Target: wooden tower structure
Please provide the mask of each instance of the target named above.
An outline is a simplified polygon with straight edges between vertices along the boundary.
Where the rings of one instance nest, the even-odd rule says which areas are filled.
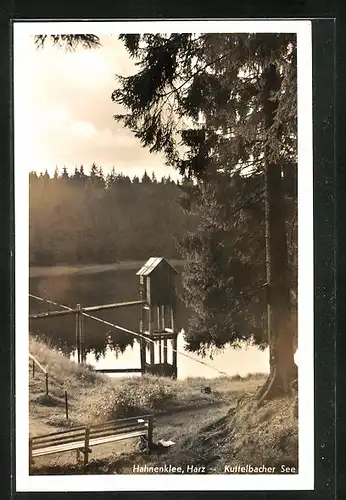
[[[136,274],[139,276],[141,300],[143,301],[141,308],[140,333],[150,341],[141,338],[140,344],[141,368],[142,374],[147,373],[177,378],[177,336],[178,334],[176,324],[176,294],[174,280],[178,273],[174,267],[165,259],[161,257],[151,257]],[[146,358],[149,353],[149,360]],[[170,360],[167,358],[170,353]]]

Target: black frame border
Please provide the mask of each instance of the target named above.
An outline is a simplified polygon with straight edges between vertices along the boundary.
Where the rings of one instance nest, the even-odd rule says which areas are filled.
[[[71,497],[93,498],[101,495],[105,498],[116,497],[127,498],[140,496],[144,499],[171,497],[189,499],[195,496],[208,498],[210,494],[226,499],[230,494],[237,498],[315,498],[326,500],[335,496],[335,404],[336,376],[335,371],[336,287],[335,166],[334,156],[336,135],[335,121],[335,19],[330,16],[331,2],[322,2],[319,14],[330,18],[313,20],[313,66],[314,214],[315,292],[315,490],[303,492],[198,492],[97,492],[67,493]],[[4,71],[0,72],[1,97],[6,121],[0,146],[2,164],[9,167],[0,167],[0,224],[5,236],[0,243],[1,258],[0,263],[1,280],[5,299],[0,306],[1,325],[5,325],[9,335],[2,335],[0,346],[0,392],[4,405],[11,410],[1,415],[0,445],[6,468],[2,468],[0,484],[6,495],[21,498],[57,498],[65,493],[15,492],[14,445],[14,241],[14,214],[12,92],[12,19],[36,20],[34,13],[40,13],[40,20],[50,21],[59,14],[59,20],[78,20],[83,9],[83,19],[102,20],[98,15],[101,6],[86,2],[84,6],[71,4],[63,18],[53,4],[41,4],[36,0],[29,3],[18,1],[1,13],[0,44]],[[192,2],[181,9],[178,17],[173,14],[177,12],[177,5],[168,6],[156,0],[145,6],[137,0],[129,6],[118,5],[115,19],[172,19],[195,18],[217,18],[212,15],[218,10],[218,18],[232,14],[232,18],[254,18],[263,20],[269,9],[256,3],[247,8],[241,7],[241,13],[224,5],[219,10],[214,6]],[[278,3],[276,9],[271,6],[271,19],[289,17],[302,20],[306,4],[300,9],[303,3],[297,0],[284,6]]]

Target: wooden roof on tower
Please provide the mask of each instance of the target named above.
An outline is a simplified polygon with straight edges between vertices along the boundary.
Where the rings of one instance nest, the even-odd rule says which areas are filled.
[[[148,260],[136,274],[136,275],[143,276],[148,276],[159,267],[167,266],[172,269],[172,270],[175,274],[179,274],[178,272],[165,258],[161,257],[152,257],[148,259]]]

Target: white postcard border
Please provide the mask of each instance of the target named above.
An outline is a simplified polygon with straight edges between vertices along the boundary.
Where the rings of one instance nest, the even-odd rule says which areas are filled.
[[[101,491],[134,491],[144,491],[269,490],[311,490],[314,486],[314,299],[313,273],[314,269],[313,254],[313,163],[312,120],[312,55],[311,22],[306,20],[294,21],[259,20],[233,21],[188,21],[66,22],[27,22],[23,21],[14,22],[14,104],[15,234],[16,241],[15,264],[15,314],[16,334],[15,338],[16,364],[15,383],[16,437],[16,491]],[[28,122],[29,104],[25,98],[25,76],[30,70],[20,51],[28,41],[28,36],[38,34],[92,33],[100,35],[144,32],[239,32],[278,32],[297,33],[298,77],[298,258],[299,269],[298,290],[298,338],[300,357],[305,363],[300,363],[299,378],[299,474],[295,475],[179,475],[179,479],[174,475],[136,475],[135,482],[133,475],[29,476],[28,457],[29,417],[28,410],[28,357],[29,230],[28,217],[29,197],[28,176],[23,176],[26,152],[28,146],[24,127]]]

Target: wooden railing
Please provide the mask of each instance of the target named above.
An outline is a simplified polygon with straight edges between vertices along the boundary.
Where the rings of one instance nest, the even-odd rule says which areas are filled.
[[[32,374],[33,378],[35,377],[36,367],[37,367],[44,373],[45,377],[45,393],[47,397],[49,394],[49,374],[48,372],[33,355],[29,353],[29,357],[32,361]],[[64,394],[65,414],[67,420],[69,418],[68,403],[68,395],[67,390],[64,390]]]
[[[33,377],[35,377],[36,365],[45,375],[45,390],[47,397],[49,393],[49,376],[47,371],[33,355],[29,353],[29,357],[32,361],[32,373]]]
[[[94,306],[82,307],[79,305],[74,309],[51,311],[29,315],[29,319],[33,320],[34,319],[44,319],[42,318],[61,316],[73,314],[77,314],[87,312],[92,312],[105,310],[117,308],[130,307],[140,305],[147,302],[140,300],[136,301],[132,301],[117,303],[98,305]]]
[[[83,307],[78,303],[74,309],[63,305],[64,309],[32,314],[29,315],[29,320],[37,320],[47,318],[57,317],[69,315],[75,315],[76,321],[75,325],[76,331],[76,341],[77,359],[78,363],[86,361],[86,356],[84,342],[83,315],[88,316],[88,313],[93,312],[142,305],[147,301],[139,300],[131,301]]]

